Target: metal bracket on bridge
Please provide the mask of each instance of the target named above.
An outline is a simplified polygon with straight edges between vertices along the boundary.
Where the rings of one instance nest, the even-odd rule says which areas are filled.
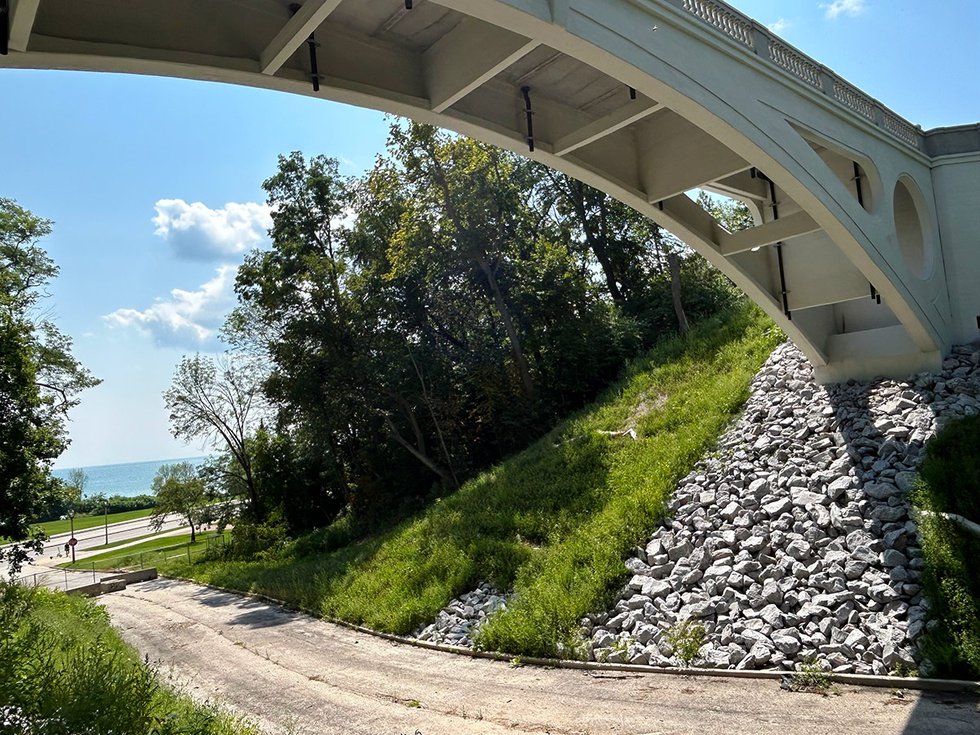
[[[317,55],[316,50],[319,45],[315,40],[314,33],[311,33],[306,42],[309,48],[309,52],[311,72],[310,76],[313,90],[314,92],[318,92],[320,88],[320,80],[318,72]],[[292,3],[289,10],[294,14],[301,8],[301,3]]]
[[[404,4],[405,10],[412,10],[413,8],[413,0],[405,0]]]
[[[526,137],[529,149],[529,152],[534,152],[535,148],[534,144],[533,125],[533,115],[530,97],[529,95],[530,89],[528,86],[522,86],[521,91],[525,104],[525,110],[527,130],[527,135]]]
[[[780,283],[780,288],[782,304],[784,314],[789,321],[792,321],[792,316],[788,302],[788,292],[784,269],[783,246],[783,242],[777,242],[775,245]],[[770,199],[773,217],[773,221],[777,221],[779,217],[778,203],[776,199],[775,183],[772,180],[754,168],[752,168],[753,173],[768,182],[770,195]]]
[[[854,178],[858,203],[863,209],[865,206],[863,190],[861,181],[862,177],[861,170],[859,164],[855,161],[853,165]]]
[[[881,304],[881,296],[877,291],[874,285],[869,283],[870,287],[870,291],[872,300],[875,300],[876,304]]]
[[[0,0],[0,55],[8,55],[9,51],[9,36],[10,32],[9,9],[9,0]]]
[[[631,100],[636,100],[637,98],[637,93],[636,89],[631,86],[629,88],[629,96]]]

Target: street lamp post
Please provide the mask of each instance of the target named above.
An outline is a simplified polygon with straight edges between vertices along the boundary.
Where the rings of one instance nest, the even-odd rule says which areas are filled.
[[[75,541],[74,532],[73,520],[75,513],[74,507],[67,512],[70,522],[70,540]],[[75,563],[75,545],[71,544],[72,563]]]

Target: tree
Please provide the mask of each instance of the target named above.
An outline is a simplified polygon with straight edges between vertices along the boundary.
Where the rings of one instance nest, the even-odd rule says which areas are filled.
[[[204,483],[190,462],[161,465],[153,479],[152,490],[157,499],[157,505],[151,517],[151,526],[156,530],[160,530],[168,514],[177,514],[186,519],[191,529],[191,543],[195,543],[196,537],[195,526],[200,524],[202,515],[207,503]]]
[[[249,445],[250,434],[260,425],[265,406],[261,386],[261,372],[254,362],[225,356],[211,359],[198,355],[183,358],[176,371],[171,387],[164,393],[173,435],[184,440],[201,439],[226,450],[234,461],[226,464],[226,471],[238,479],[248,498],[251,512],[257,517],[261,517],[261,503],[252,466],[252,457]]]
[[[66,499],[72,509],[75,509],[81,501],[84,494],[84,490],[88,483],[88,476],[81,468],[74,468],[69,471],[67,480],[64,483],[66,490]]]
[[[14,575],[33,550],[39,550],[43,535],[30,529],[29,524],[51,495],[57,491],[58,483],[51,475],[51,464],[69,444],[64,425],[67,411],[78,403],[78,393],[99,383],[70,355],[71,342],[45,315],[41,305],[47,295],[46,286],[57,274],[58,268],[38,243],[51,232],[51,222],[37,217],[11,200],[0,198],[0,535],[21,542],[0,551],[0,559]]]

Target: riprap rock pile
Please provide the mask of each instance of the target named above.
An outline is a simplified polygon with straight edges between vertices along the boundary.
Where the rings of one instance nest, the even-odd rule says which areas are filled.
[[[421,640],[458,646],[473,647],[472,638],[486,617],[506,606],[506,596],[488,583],[482,583],[475,590],[452,600],[437,616],[436,621],[413,632],[413,637]]]
[[[669,508],[672,520],[626,563],[633,575],[614,609],[582,620],[594,659],[656,665],[677,665],[665,633],[680,621],[695,620],[704,625],[705,642],[700,651],[701,666],[743,669],[790,668],[812,660],[836,672],[881,673],[919,665],[914,642],[927,624],[927,606],[919,583],[923,560],[907,497],[926,441],[943,421],[980,410],[980,350],[961,346],[945,361],[941,375],[921,374],[908,381],[883,380],[818,387],[809,364],[794,346],[786,344],[776,350],[754,380],[743,415],[721,439],[716,450],[680,483]]]

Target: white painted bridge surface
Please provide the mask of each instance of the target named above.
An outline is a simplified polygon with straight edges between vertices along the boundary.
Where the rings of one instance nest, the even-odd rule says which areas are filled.
[[[0,40],[0,74],[3,68],[73,69],[173,76],[264,87],[379,109],[439,125],[523,153],[607,192],[662,224],[726,273],[780,324],[811,360],[821,381],[935,369],[950,345],[980,339],[980,124],[925,132],[719,0],[307,0],[297,10],[284,0],[0,0],[8,12],[9,36]],[[757,223],[746,232],[728,233],[684,193],[699,186],[749,203]]]

